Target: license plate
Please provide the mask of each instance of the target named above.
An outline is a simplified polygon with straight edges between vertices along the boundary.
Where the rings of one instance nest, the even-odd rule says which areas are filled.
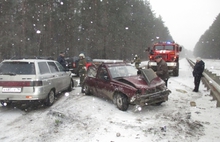
[[[13,92],[17,93],[21,92],[21,88],[2,88],[2,92]]]

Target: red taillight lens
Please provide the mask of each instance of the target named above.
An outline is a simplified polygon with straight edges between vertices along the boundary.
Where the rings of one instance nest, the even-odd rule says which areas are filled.
[[[36,86],[42,86],[43,85],[42,81],[0,81],[0,86],[9,87],[21,87]]]
[[[41,81],[32,81],[30,86],[42,86],[43,84],[43,82]]]

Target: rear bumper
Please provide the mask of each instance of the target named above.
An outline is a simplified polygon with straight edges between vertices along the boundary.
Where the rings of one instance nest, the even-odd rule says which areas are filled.
[[[177,66],[177,62],[166,62],[168,67],[169,72],[172,72],[174,68],[175,69]],[[158,69],[157,68],[157,63],[155,62],[150,61],[148,64],[148,68],[152,68],[154,70]]]
[[[44,88],[40,87],[35,87],[34,90],[31,86],[30,88],[26,88],[24,89],[23,87],[23,92],[19,93],[2,93],[4,92],[0,91],[0,101],[14,101],[29,100],[39,100],[46,99],[47,95],[48,95],[48,91],[44,90]],[[2,90],[2,86],[0,89],[1,90]]]
[[[177,66],[177,62],[166,62],[168,67],[176,67]],[[151,60],[148,64],[149,67],[152,67],[157,66],[157,63],[152,61]]]

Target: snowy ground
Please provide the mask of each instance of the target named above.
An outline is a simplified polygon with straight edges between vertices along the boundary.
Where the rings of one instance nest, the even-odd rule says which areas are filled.
[[[172,92],[169,97],[169,100],[160,106],[147,106],[142,109],[142,111],[134,112],[135,106],[130,106],[128,111],[124,112],[117,109],[115,105],[110,101],[93,96],[86,96],[80,93],[81,88],[77,87],[71,93],[61,94],[53,106],[47,108],[43,106],[35,107],[31,106],[31,107],[15,105],[11,107],[0,107],[0,142],[15,142],[19,141],[26,142],[65,142],[69,141],[74,142],[156,142],[192,142],[196,141],[203,142],[220,142],[220,137],[219,133],[220,129],[220,108],[216,108],[216,101],[213,101],[206,88],[201,83],[199,92],[197,93],[191,92],[194,86],[193,83],[192,70],[185,58],[180,60],[180,73],[179,77],[171,77],[168,83],[168,87]],[[217,68],[218,66],[214,67],[214,63],[212,68]],[[34,106],[38,106],[37,102]]]

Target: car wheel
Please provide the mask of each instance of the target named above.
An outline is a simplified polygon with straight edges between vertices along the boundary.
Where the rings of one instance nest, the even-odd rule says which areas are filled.
[[[84,95],[91,95],[90,89],[88,85],[82,85],[82,89],[81,92],[84,93],[86,94]]]
[[[12,104],[12,101],[4,102],[6,101],[1,101],[1,105],[4,106],[8,106]]]
[[[177,67],[176,65],[175,69],[173,69],[173,75],[175,76],[179,76],[179,63],[177,63]]]
[[[116,104],[119,110],[126,111],[127,110],[129,105],[127,96],[126,96],[123,94],[119,93],[118,95],[117,93],[116,100]]]
[[[71,92],[74,85],[72,78],[69,85],[69,86],[67,90],[68,91],[70,92],[70,90]]]
[[[159,102],[157,103],[153,104],[156,106],[160,106],[163,102]]]
[[[48,106],[50,106],[54,103],[55,99],[55,92],[52,90],[51,90],[48,95],[46,99],[45,105],[46,104]]]
[[[179,76],[179,70],[178,69],[174,69],[173,72],[174,77],[175,76]]]

